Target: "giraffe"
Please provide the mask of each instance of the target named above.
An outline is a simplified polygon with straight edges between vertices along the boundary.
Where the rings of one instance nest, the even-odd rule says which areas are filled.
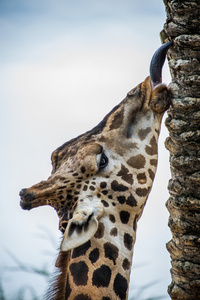
[[[51,285],[50,290],[46,299],[62,300],[66,299],[81,300],[123,300],[128,298],[128,291],[134,244],[136,236],[137,222],[140,218],[153,182],[156,170],[158,157],[157,146],[162,117],[164,113],[170,106],[170,92],[167,86],[161,83],[161,72],[167,51],[172,43],[168,42],[160,47],[153,56],[150,67],[150,75],[141,83],[129,92],[123,101],[112,109],[96,127],[62,145],[52,153],[52,172],[49,178],[27,189],[22,189],[20,193],[21,199],[20,204],[23,209],[27,210],[44,205],[50,205],[56,210],[59,218],[59,228],[63,234],[60,250],[55,264],[59,272],[55,282]]]

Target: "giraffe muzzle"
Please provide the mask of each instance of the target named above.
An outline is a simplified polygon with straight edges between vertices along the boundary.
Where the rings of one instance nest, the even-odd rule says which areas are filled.
[[[22,189],[19,194],[21,198],[20,205],[22,209],[26,210],[30,210],[32,207],[32,203],[35,199],[35,194],[33,192],[29,192],[28,189],[24,188],[26,189]]]
[[[19,194],[21,199],[20,204],[21,208],[25,210],[29,210],[36,207],[40,206],[47,205],[47,201],[49,193],[49,189],[45,189],[44,187],[45,185],[45,188],[48,183],[48,181],[43,181],[29,188],[25,188],[21,190]]]
[[[64,181],[66,178],[63,179],[61,176],[51,176],[46,180],[44,180],[28,188],[25,188],[21,190],[19,194],[21,199],[20,201],[20,205],[22,209],[26,210],[30,210],[33,208],[39,207],[40,206],[49,205],[55,208],[59,205],[56,200],[54,202],[54,198],[56,191],[63,188],[63,185],[61,180],[61,177]]]

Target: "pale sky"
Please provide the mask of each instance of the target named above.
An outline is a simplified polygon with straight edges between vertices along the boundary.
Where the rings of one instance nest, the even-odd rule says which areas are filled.
[[[48,263],[52,270],[60,240],[60,234],[58,230],[58,218],[52,207],[42,207],[29,211],[23,211],[19,205],[19,192],[22,188],[30,186],[48,177],[51,171],[50,155],[52,151],[68,140],[92,128],[117,104],[125,97],[126,93],[146,78],[149,74],[149,63],[154,52],[160,45],[159,33],[162,29],[165,21],[164,3],[160,0],[149,1],[141,0],[100,0],[75,1],[61,0],[1,0],[0,5],[0,83],[1,113],[0,117],[1,143],[1,191],[0,214],[1,237],[0,241],[0,278],[8,299],[14,299],[18,290],[25,285],[32,285],[39,296],[46,290],[46,282],[40,277],[21,272],[9,272],[6,267],[16,267],[15,263],[8,254],[7,249],[24,263],[39,267]],[[163,123],[159,144],[159,160],[158,169],[152,191],[138,226],[131,280],[130,296],[137,292],[139,287],[154,281],[159,281],[143,292],[141,299],[153,296],[165,295],[168,300],[167,287],[170,282],[170,259],[165,245],[171,237],[168,225],[168,212],[165,206],[168,196],[167,186],[170,175],[169,168],[169,155],[164,146],[167,130]],[[166,62],[163,72],[163,81],[168,84],[171,80]],[[42,228],[50,232],[55,239],[54,246],[49,242],[49,238]],[[26,300],[31,299],[30,294],[26,293]]]

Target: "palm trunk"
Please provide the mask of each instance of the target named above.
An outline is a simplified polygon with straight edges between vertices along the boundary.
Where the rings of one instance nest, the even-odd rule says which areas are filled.
[[[169,224],[172,234],[172,240],[166,245],[171,257],[172,266],[171,271],[172,281],[168,288],[168,292],[171,298],[180,300],[185,299],[200,299],[200,0],[189,1],[183,0],[164,0],[167,14],[167,18],[162,35],[163,41],[174,40],[174,45],[169,51],[169,65],[172,78],[171,88],[172,94],[172,105],[168,112],[168,116],[166,123],[169,130],[169,137],[166,141],[166,146],[170,153],[171,178],[169,185],[170,198],[167,202],[167,207],[170,213]]]

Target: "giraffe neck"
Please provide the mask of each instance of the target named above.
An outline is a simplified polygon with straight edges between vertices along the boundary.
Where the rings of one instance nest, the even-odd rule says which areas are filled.
[[[118,206],[122,205],[125,197],[121,196],[120,200],[110,202],[108,205],[105,201],[106,210],[105,216],[100,219],[98,230],[92,239],[69,252],[60,252],[57,265],[60,269],[60,275],[57,280],[57,285],[60,289],[55,297],[51,299],[57,300],[71,299],[76,300],[117,299],[128,299],[128,292],[133,252],[133,248],[136,234],[137,220],[141,214],[137,207],[134,207],[134,198],[130,195],[126,200],[127,203],[129,200],[132,208],[132,213],[127,210],[119,210]]]

